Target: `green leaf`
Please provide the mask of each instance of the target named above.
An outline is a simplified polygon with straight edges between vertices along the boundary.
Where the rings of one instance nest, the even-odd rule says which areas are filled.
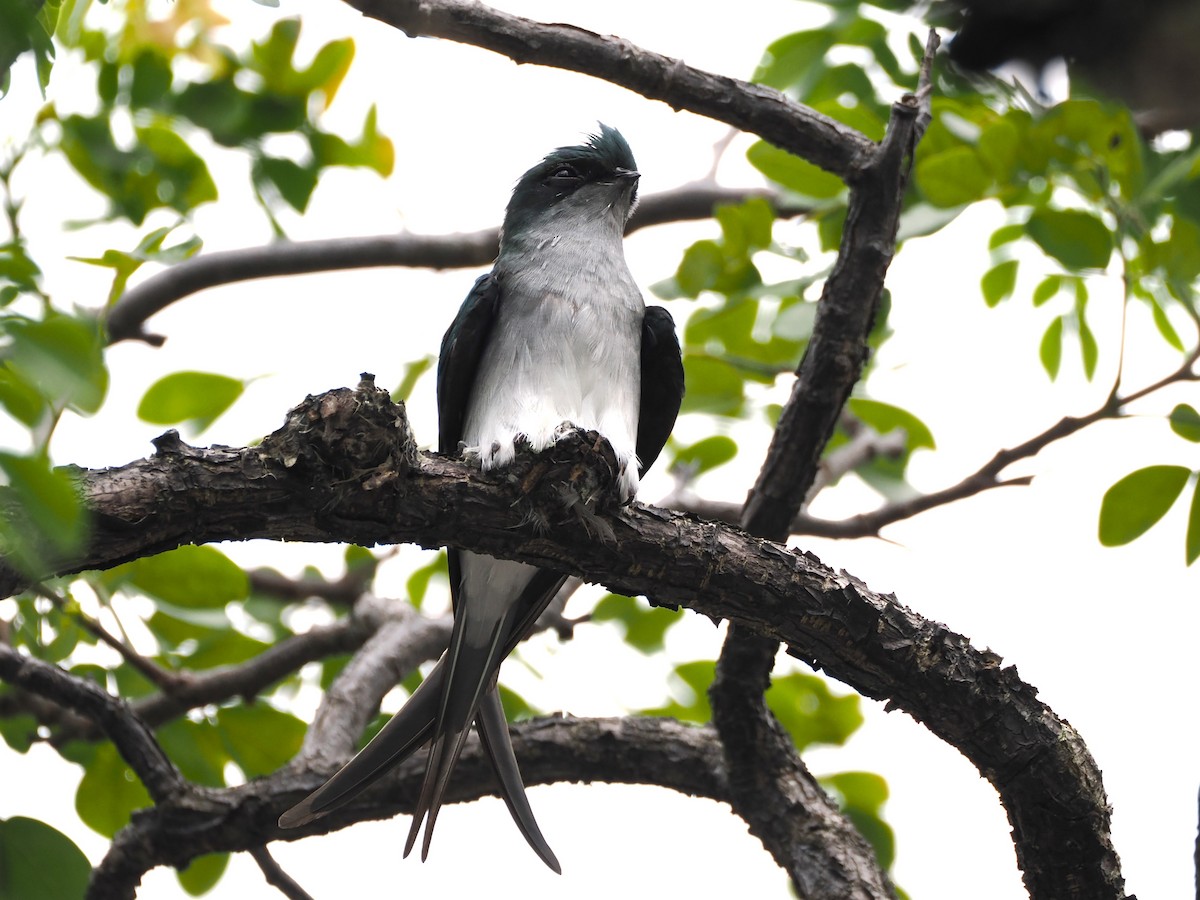
[[[217,713],[217,726],[230,756],[247,778],[261,777],[272,773],[292,759],[299,750],[306,728],[305,723],[291,714],[280,711],[260,700],[251,706],[222,707]]]
[[[74,480],[66,470],[52,468],[45,457],[40,455],[24,456],[0,451],[0,470],[7,479],[10,502],[19,515],[0,516],[0,540],[4,545],[4,553],[25,571],[36,574],[48,563],[46,555],[56,558],[70,557],[81,548],[86,537],[88,520]]]
[[[1063,283],[1063,277],[1060,275],[1050,275],[1043,279],[1034,290],[1032,297],[1032,302],[1035,307],[1039,307],[1043,305],[1055,296],[1061,288]]]
[[[219,881],[226,869],[229,859],[229,853],[205,854],[194,859],[183,869],[177,872],[178,882],[190,896],[199,896],[211,890]]]
[[[806,97],[812,82],[820,73],[825,55],[835,42],[831,29],[823,28],[814,30],[793,33],[777,39],[766,48],[763,61],[753,76],[753,80],[781,90],[795,89],[797,96]]]
[[[939,207],[952,207],[964,205],[982,199],[992,184],[992,178],[975,150],[966,146],[955,146],[941,152],[920,156],[915,168],[915,179],[924,197],[932,204]]]
[[[517,722],[526,720],[540,714],[540,710],[531,705],[523,696],[503,685],[498,685],[499,692],[506,719],[511,722]]]
[[[39,722],[30,714],[21,713],[9,716],[0,717],[0,736],[10,748],[21,754],[28,752],[37,737]]]
[[[85,855],[71,839],[44,822],[30,818],[17,816],[0,822],[0,896],[8,900],[78,900],[86,894],[92,867]]]
[[[244,599],[248,593],[249,583],[245,572],[235,563],[214,547],[186,545],[171,551],[133,561],[111,569],[104,575],[107,585],[116,586],[127,583],[148,594],[184,609],[220,609],[230,601]]]
[[[1093,214],[1080,210],[1061,210],[1037,208],[1026,223],[1026,231],[1044,252],[1056,259],[1069,269],[1103,269],[1107,267],[1113,249],[1113,237],[1107,226]]]
[[[151,805],[151,799],[145,788],[110,743],[105,743],[98,747],[81,780],[76,793],[75,810],[86,825],[106,837],[111,838],[128,823],[133,811]]]
[[[431,579],[436,576],[449,582],[447,553],[440,550],[429,563],[413,571],[408,580],[406,586],[407,595],[410,603],[416,608],[420,609],[426,595]]]
[[[683,617],[681,611],[651,606],[643,599],[614,594],[609,594],[597,603],[591,616],[591,622],[617,622],[623,631],[624,641],[646,655],[660,652],[664,647],[666,631]]]
[[[711,708],[708,701],[707,691],[715,676],[715,663],[709,659],[678,664],[672,672],[672,680],[678,699],[673,698],[664,706],[643,711],[649,715],[668,716],[684,721],[702,723],[711,720]]]
[[[237,379],[213,373],[194,371],[183,371],[164,376],[149,387],[141,399],[137,411],[138,417],[151,424],[164,425],[187,423],[198,433],[203,431],[242,395],[246,383]]]
[[[1169,423],[1172,430],[1178,435],[1189,441],[1200,443],[1200,412],[1190,405],[1186,404],[1177,404],[1169,416]]]
[[[1126,544],[1139,537],[1163,517],[1181,493],[1191,473],[1186,467],[1171,465],[1157,465],[1142,468],[1122,478],[1107,490],[1102,500],[1099,518],[1099,539],[1102,545],[1110,547]]]
[[[427,355],[419,359],[410,362],[405,365],[403,377],[399,385],[391,391],[392,402],[406,402],[410,397],[412,392],[422,375],[429,371],[437,361],[437,357],[433,355]]]
[[[1171,322],[1162,306],[1155,297],[1148,293],[1140,294],[1146,300],[1150,307],[1154,323],[1160,334],[1168,344],[1179,352],[1183,352],[1185,348],[1177,331]]]
[[[1050,324],[1044,334],[1039,347],[1039,357],[1043,366],[1051,380],[1055,380],[1060,369],[1062,353],[1062,344],[1064,320],[1062,316],[1057,316]]]
[[[988,250],[995,250],[999,247],[1020,239],[1025,235],[1025,227],[1021,224],[1009,224],[998,228],[993,232],[989,239],[988,246]]]
[[[676,272],[676,282],[683,296],[695,298],[703,291],[715,284],[724,270],[725,258],[723,250],[714,240],[700,240],[687,248]]]
[[[1098,361],[1099,350],[1097,342],[1081,310],[1079,310],[1077,317],[1077,324],[1080,341],[1082,359],[1086,378],[1091,381],[1095,373]]]
[[[793,673],[774,677],[765,695],[768,706],[791,735],[798,749],[802,751],[812,744],[842,745],[864,722],[857,695],[835,696],[824,679],[808,673]]]
[[[733,439],[723,435],[713,435],[681,449],[676,452],[672,469],[676,466],[688,467],[697,475],[715,468],[733,459],[737,453],[737,444]]]
[[[49,410],[47,401],[36,388],[10,368],[0,366],[0,403],[13,418],[30,428],[37,426]]]
[[[103,356],[103,343],[96,323],[53,312],[41,321],[17,317],[6,319],[5,326],[13,340],[6,352],[9,365],[28,385],[35,385],[42,394],[56,404],[69,406],[83,413],[94,413],[99,409],[107,392],[109,379]]]
[[[736,368],[727,362],[705,355],[687,353],[684,357],[687,390],[681,408],[682,412],[701,412],[729,416],[737,416],[743,407],[745,378]]]
[[[1186,534],[1186,562],[1189,567],[1200,555],[1200,479],[1198,479],[1193,495],[1189,511],[1188,524]]]
[[[882,808],[888,797],[889,793],[886,781],[876,773],[864,772],[846,772],[820,778],[820,783],[836,797],[842,810],[852,821],[861,834],[871,843],[881,867],[886,870],[893,864],[895,857],[895,833],[882,817]]]
[[[765,142],[760,141],[749,148],[747,158],[751,164],[769,179],[803,196],[816,199],[829,199],[839,196],[846,188],[841,179],[796,156]]]
[[[288,159],[262,155],[256,158],[253,169],[254,181],[261,187],[268,185],[274,188],[283,199],[294,209],[302,213],[306,210],[309,201],[318,181],[318,170],[314,165],[303,166]]]
[[[159,727],[155,735],[165,751],[186,778],[203,786],[216,788],[225,786],[224,768],[230,758],[215,727],[208,721],[193,721],[187,718],[180,718]]]
[[[906,445],[909,450],[921,448],[935,449],[935,440],[929,428],[918,418],[910,412],[890,404],[864,398],[851,398],[848,402],[848,408],[852,414],[881,434],[886,434],[898,428],[903,429],[907,435]]]
[[[1018,266],[1017,260],[1005,260],[990,268],[981,278],[981,288],[986,304],[990,307],[994,307],[1012,295],[1015,285]]]

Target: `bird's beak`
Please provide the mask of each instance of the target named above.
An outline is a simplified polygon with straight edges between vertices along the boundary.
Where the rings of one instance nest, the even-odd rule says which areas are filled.
[[[640,177],[640,172],[633,170],[618,167],[615,171],[617,178],[623,181],[637,181]]]

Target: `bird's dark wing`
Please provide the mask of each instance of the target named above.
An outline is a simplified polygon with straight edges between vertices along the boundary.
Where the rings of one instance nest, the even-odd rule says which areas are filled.
[[[684,373],[680,346],[675,330],[673,318],[664,307],[650,306],[646,308],[642,327],[640,408],[636,444],[641,474],[648,470],[660,453],[674,426],[684,394]]]
[[[492,273],[480,277],[475,283],[442,340],[437,373],[437,400],[439,419],[439,452],[449,454],[455,451],[463,433],[464,419],[481,357],[494,324],[501,294],[499,282]]]

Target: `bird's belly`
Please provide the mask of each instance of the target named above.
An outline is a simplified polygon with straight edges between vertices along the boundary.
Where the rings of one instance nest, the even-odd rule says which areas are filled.
[[[484,470],[508,464],[515,454],[514,439],[523,435],[536,451],[551,445],[564,422],[600,433],[610,442],[623,468],[622,493],[630,497],[637,489],[636,436],[640,397],[640,310],[571,303],[562,297],[548,297],[538,304],[537,316],[523,320],[519,314],[500,322],[481,363],[464,428],[464,442],[479,447]]]

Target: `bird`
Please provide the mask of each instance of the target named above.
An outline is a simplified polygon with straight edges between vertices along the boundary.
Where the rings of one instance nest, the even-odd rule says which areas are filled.
[[[630,147],[620,132],[602,123],[582,144],[554,149],[518,180],[506,209],[493,270],[477,279],[442,339],[437,374],[438,452],[450,455],[464,451],[487,471],[507,465],[525,443],[535,452],[553,444],[569,428],[595,430],[610,443],[618,463],[618,490],[623,501],[633,499],[641,477],[660,454],[674,426],[685,390],[682,354],[673,319],[664,307],[646,306],[624,257],[623,234],[636,203],[640,176]],[[421,858],[425,860],[450,777],[474,722],[512,818],[534,852],[556,873],[562,869],[533,816],[513,749],[497,686],[500,664],[529,633],[567,577],[562,573],[453,548],[447,550],[453,617],[449,648],[399,711],[363,749],[322,786],[279,818],[281,828],[301,827],[343,805],[426,743],[431,747],[405,850],[410,854],[424,825]]]

